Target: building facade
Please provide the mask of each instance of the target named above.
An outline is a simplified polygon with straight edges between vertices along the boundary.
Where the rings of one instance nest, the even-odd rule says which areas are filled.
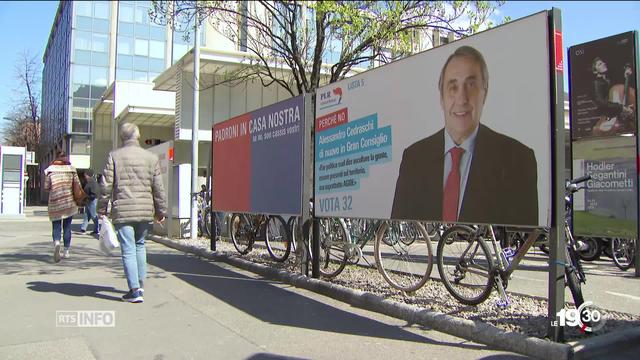
[[[149,82],[171,65],[173,60],[181,57],[189,48],[183,39],[183,33],[174,33],[170,27],[154,24],[149,17],[151,1],[60,1],[43,58],[42,97],[42,147],[40,163],[44,166],[52,161],[58,149],[66,151],[77,168],[84,169],[91,167],[92,144],[94,129],[93,110],[109,86],[116,80],[124,80],[140,82]]]
[[[74,167],[81,169],[93,168],[98,174],[103,168],[107,153],[118,146],[117,127],[123,121],[136,123],[140,126],[142,146],[150,147],[159,143],[171,142],[171,160],[167,172],[172,175],[172,167],[190,163],[192,133],[194,40],[191,26],[187,23],[177,30],[151,22],[149,14],[152,4],[148,1],[60,1],[43,60],[42,124],[43,138],[39,164],[43,167],[50,163],[58,150],[66,150]],[[239,21],[234,29],[217,29],[209,22],[205,22],[200,33],[200,84],[199,155],[198,174],[203,182],[210,176],[211,131],[213,124],[285,99],[292,95],[276,84],[265,87],[259,79],[248,79],[242,83],[211,85],[219,83],[226,70],[243,66],[248,57],[246,21]],[[452,40],[452,35],[444,36],[435,30],[416,37],[414,50],[419,51]],[[331,38],[323,55],[324,66],[329,66],[339,58],[341,42]],[[258,2],[236,1],[240,11],[260,11]],[[353,74],[378,65],[383,61],[373,61],[353,71]],[[180,201],[171,184],[166,184],[176,206]],[[237,32],[239,36],[233,41],[223,31]],[[311,20],[314,9],[306,8],[303,13]],[[383,57],[393,59],[390,48]]]

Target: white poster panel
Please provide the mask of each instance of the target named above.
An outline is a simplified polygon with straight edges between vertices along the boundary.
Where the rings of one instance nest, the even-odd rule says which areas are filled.
[[[549,226],[551,210],[551,137],[550,52],[547,11],[401,60],[319,89],[316,98],[315,151],[315,215],[321,217],[350,217],[479,223],[531,226]],[[442,92],[438,83],[443,72]]]

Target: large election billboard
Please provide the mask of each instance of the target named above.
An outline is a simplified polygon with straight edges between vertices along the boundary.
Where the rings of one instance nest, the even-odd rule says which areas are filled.
[[[298,96],[236,117],[213,126],[213,207],[216,211],[292,215],[300,216],[302,212],[303,142],[304,126],[304,96]]]
[[[551,75],[555,68],[550,63],[549,15],[543,12],[395,62],[319,89],[316,96],[315,145],[315,215],[322,217],[352,217],[536,226],[550,225],[551,169]]]
[[[574,139],[603,137],[636,133],[636,95],[635,32],[627,32],[613,36],[570,47],[569,52],[570,86],[572,137]]]
[[[573,146],[573,172],[575,177],[590,175],[591,179],[586,184],[586,188],[573,195],[574,233],[580,235],[614,237],[636,238],[638,210],[637,206],[638,192],[636,163],[637,159],[636,140],[632,137],[619,137],[613,138],[575,142]]]

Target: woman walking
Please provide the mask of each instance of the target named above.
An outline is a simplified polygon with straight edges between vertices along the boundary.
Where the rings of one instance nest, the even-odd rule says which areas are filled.
[[[54,245],[54,262],[59,262],[61,257],[68,258],[71,241],[71,224],[73,216],[78,212],[78,207],[74,201],[73,192],[73,182],[79,183],[79,179],[75,168],[70,163],[66,155],[63,151],[59,151],[55,159],[50,166],[45,169],[45,191],[49,191],[48,210],[49,217],[52,223],[52,234]],[[62,236],[64,247],[64,253],[61,253],[61,249],[60,242]]]

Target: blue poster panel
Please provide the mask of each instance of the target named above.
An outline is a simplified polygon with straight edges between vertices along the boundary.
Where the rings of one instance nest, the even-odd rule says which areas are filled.
[[[214,194],[213,201],[214,209],[218,211],[290,215],[302,216],[303,137],[304,131],[304,96],[298,96],[236,117],[214,125],[213,130],[213,184]]]

